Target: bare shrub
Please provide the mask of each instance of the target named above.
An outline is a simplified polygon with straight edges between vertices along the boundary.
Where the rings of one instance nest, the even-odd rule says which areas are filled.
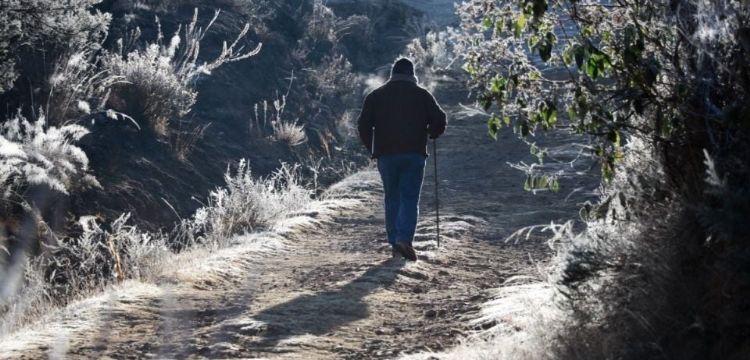
[[[157,40],[146,44],[143,49],[129,51],[123,39],[118,40],[118,52],[105,54],[102,60],[104,68],[112,74],[123,78],[126,84],[116,86],[110,101],[112,108],[146,121],[157,135],[166,136],[170,120],[184,116],[190,111],[196,100],[197,92],[194,87],[195,80],[204,75],[210,75],[213,70],[225,64],[246,59],[259,53],[262,44],[258,44],[255,49],[247,51],[238,43],[248,34],[249,24],[245,26],[231,44],[224,42],[221,53],[212,61],[199,63],[200,43],[219,16],[218,10],[205,28],[198,26],[198,12],[197,7],[192,20],[186,27],[180,26],[166,45],[158,18],[156,19],[158,28]],[[135,29],[127,43],[135,43],[141,36],[140,29]]]

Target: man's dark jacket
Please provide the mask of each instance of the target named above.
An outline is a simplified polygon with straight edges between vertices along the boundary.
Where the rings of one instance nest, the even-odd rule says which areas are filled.
[[[446,115],[430,92],[417,84],[416,78],[412,75],[394,74],[388,82],[366,96],[361,114],[358,120],[358,128],[360,139],[371,153],[374,159],[382,155],[414,152],[427,155],[427,141],[428,135],[432,138],[437,138],[444,132],[447,124]]]

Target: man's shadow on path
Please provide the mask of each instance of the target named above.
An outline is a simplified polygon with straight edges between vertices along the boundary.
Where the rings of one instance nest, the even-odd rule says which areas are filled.
[[[368,305],[364,302],[364,298],[378,289],[390,287],[395,281],[399,272],[404,265],[404,260],[389,259],[374,266],[357,278],[337,289],[313,294],[305,294],[262,311],[252,318],[268,325],[267,330],[262,334],[263,339],[255,344],[264,347],[274,347],[284,340],[298,335],[324,335],[346,324],[368,317],[369,313]]]

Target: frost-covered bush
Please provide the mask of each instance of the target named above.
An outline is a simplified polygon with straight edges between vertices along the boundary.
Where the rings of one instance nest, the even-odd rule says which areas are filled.
[[[77,121],[81,118],[96,112],[102,112],[106,110],[106,104],[112,86],[122,81],[121,76],[114,76],[108,71],[100,69],[99,59],[90,47],[73,53],[60,59],[55,65],[49,80],[49,92],[47,96],[45,108],[46,114],[54,114],[55,119],[49,119],[54,124],[64,124]]]
[[[462,36],[457,48],[481,106],[489,113],[489,131],[494,135],[504,127],[512,128],[521,138],[530,138],[537,130],[569,129],[579,134],[599,162],[603,178],[601,202],[585,206],[582,213],[587,230],[562,238],[560,256],[556,262],[560,305],[569,311],[571,323],[554,344],[562,358],[622,358],[739,359],[746,353],[747,341],[737,334],[750,332],[744,297],[750,290],[750,275],[742,265],[750,261],[745,227],[740,225],[750,214],[748,190],[750,174],[747,166],[750,116],[750,82],[745,80],[750,70],[750,7],[747,3],[725,0],[623,1],[465,0],[459,7]]]
[[[51,293],[49,284],[46,280],[40,259],[31,259],[25,258],[15,266],[4,269],[2,286],[0,294],[0,336],[4,335],[45,315],[51,305],[55,300]]]
[[[93,9],[102,0],[74,0],[62,2],[53,0],[6,0],[0,7],[0,93],[11,89],[15,80],[21,73],[19,59],[23,62],[31,59],[18,55],[24,52],[43,51],[46,63],[53,64],[57,55],[79,51],[91,46],[97,46],[106,35],[111,16]],[[33,77],[37,74],[25,74]]]
[[[459,35],[457,30],[449,27],[445,30],[438,32],[430,31],[424,36],[415,38],[406,46],[406,56],[410,58],[415,62],[418,73],[418,77],[427,81],[431,81],[433,77],[451,70],[455,70],[454,65],[458,57],[455,51],[454,47]]]
[[[84,216],[79,219],[80,235],[72,238],[62,238],[55,244],[47,245],[44,255],[26,259],[4,269],[3,285],[0,290],[0,334],[6,333],[37,319],[45,314],[53,307],[63,305],[79,297],[101,289],[106,285],[130,279],[152,280],[159,272],[170,253],[166,246],[164,237],[140,231],[135,225],[128,224],[130,214],[124,214],[109,224],[100,224],[94,216]]]
[[[100,185],[94,176],[89,173],[88,158],[84,152],[73,143],[88,134],[88,130],[79,125],[47,126],[45,115],[40,111],[39,117],[31,122],[19,114],[5,123],[0,124],[0,182],[3,186],[2,200],[7,200],[16,192],[31,185],[44,185],[63,194],[68,194],[71,190],[81,187]]]
[[[295,146],[303,144],[307,139],[306,134],[304,129],[304,125],[300,125],[295,121],[278,120],[272,122],[273,138],[276,141],[285,143],[290,146]]]
[[[220,244],[228,240],[230,236],[243,232],[263,229],[271,225],[276,221],[303,207],[311,201],[311,191],[302,185],[297,166],[282,164],[281,168],[267,178],[254,178],[246,160],[239,161],[235,172],[228,168],[224,177],[226,185],[211,192],[206,206],[198,210],[193,219],[195,229],[203,234],[203,242]]]
[[[317,90],[315,94],[318,99],[331,99],[342,96],[349,96],[355,86],[355,76],[353,72],[351,63],[342,55],[331,55],[323,57],[320,62],[312,69],[305,74],[307,82]]]
[[[170,252],[165,245],[163,237],[141,231],[134,225],[128,225],[130,214],[123,214],[104,228],[93,216],[84,216],[78,221],[82,231],[78,237],[61,240],[58,244],[49,246],[49,255],[45,256],[45,269],[50,286],[49,293],[63,299],[82,291],[98,288],[106,284],[134,278],[147,279],[154,275],[160,264]]]
[[[221,52],[210,62],[199,61],[200,43],[219,16],[218,10],[205,28],[198,25],[198,12],[196,8],[192,21],[184,27],[180,26],[166,43],[157,17],[158,33],[154,42],[146,43],[143,48],[131,50],[123,39],[118,40],[118,51],[106,53],[102,59],[103,68],[114,76],[121,77],[125,83],[115,87],[110,100],[111,107],[149,124],[151,129],[158,135],[165,137],[168,133],[170,120],[186,115],[195,103],[197,94],[195,83],[200,77],[210,75],[213,70],[225,64],[246,59],[259,53],[262,44],[247,52],[239,42],[246,36],[250,24],[246,25],[231,44],[224,42]],[[130,44],[137,42],[142,34],[137,28],[126,42]]]
[[[457,66],[458,55],[456,54],[455,45],[459,38],[459,33],[454,29],[449,27],[445,30],[438,32],[430,31],[422,36],[414,38],[406,47],[405,56],[415,62],[416,74],[421,84],[432,91],[436,88],[438,81],[453,79],[454,77],[463,75],[459,66]]]
[[[312,11],[299,19],[305,29],[303,35],[297,42],[293,54],[298,82],[292,92],[295,105],[299,104],[300,109],[298,117],[307,127],[308,134],[329,134],[334,127],[337,118],[359,100],[355,94],[359,84],[347,55],[360,49],[361,43],[357,43],[356,48],[350,46],[346,49],[343,42],[344,38],[351,41],[352,37],[361,36],[370,25],[367,17],[354,15],[347,18],[339,18],[322,0],[314,0]],[[327,135],[313,137],[310,146],[318,146],[325,151],[329,151]]]

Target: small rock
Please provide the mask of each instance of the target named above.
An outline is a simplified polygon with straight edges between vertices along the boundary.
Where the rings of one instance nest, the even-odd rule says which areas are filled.
[[[435,318],[437,315],[437,311],[433,309],[432,309],[425,311],[424,317],[429,318]]]

